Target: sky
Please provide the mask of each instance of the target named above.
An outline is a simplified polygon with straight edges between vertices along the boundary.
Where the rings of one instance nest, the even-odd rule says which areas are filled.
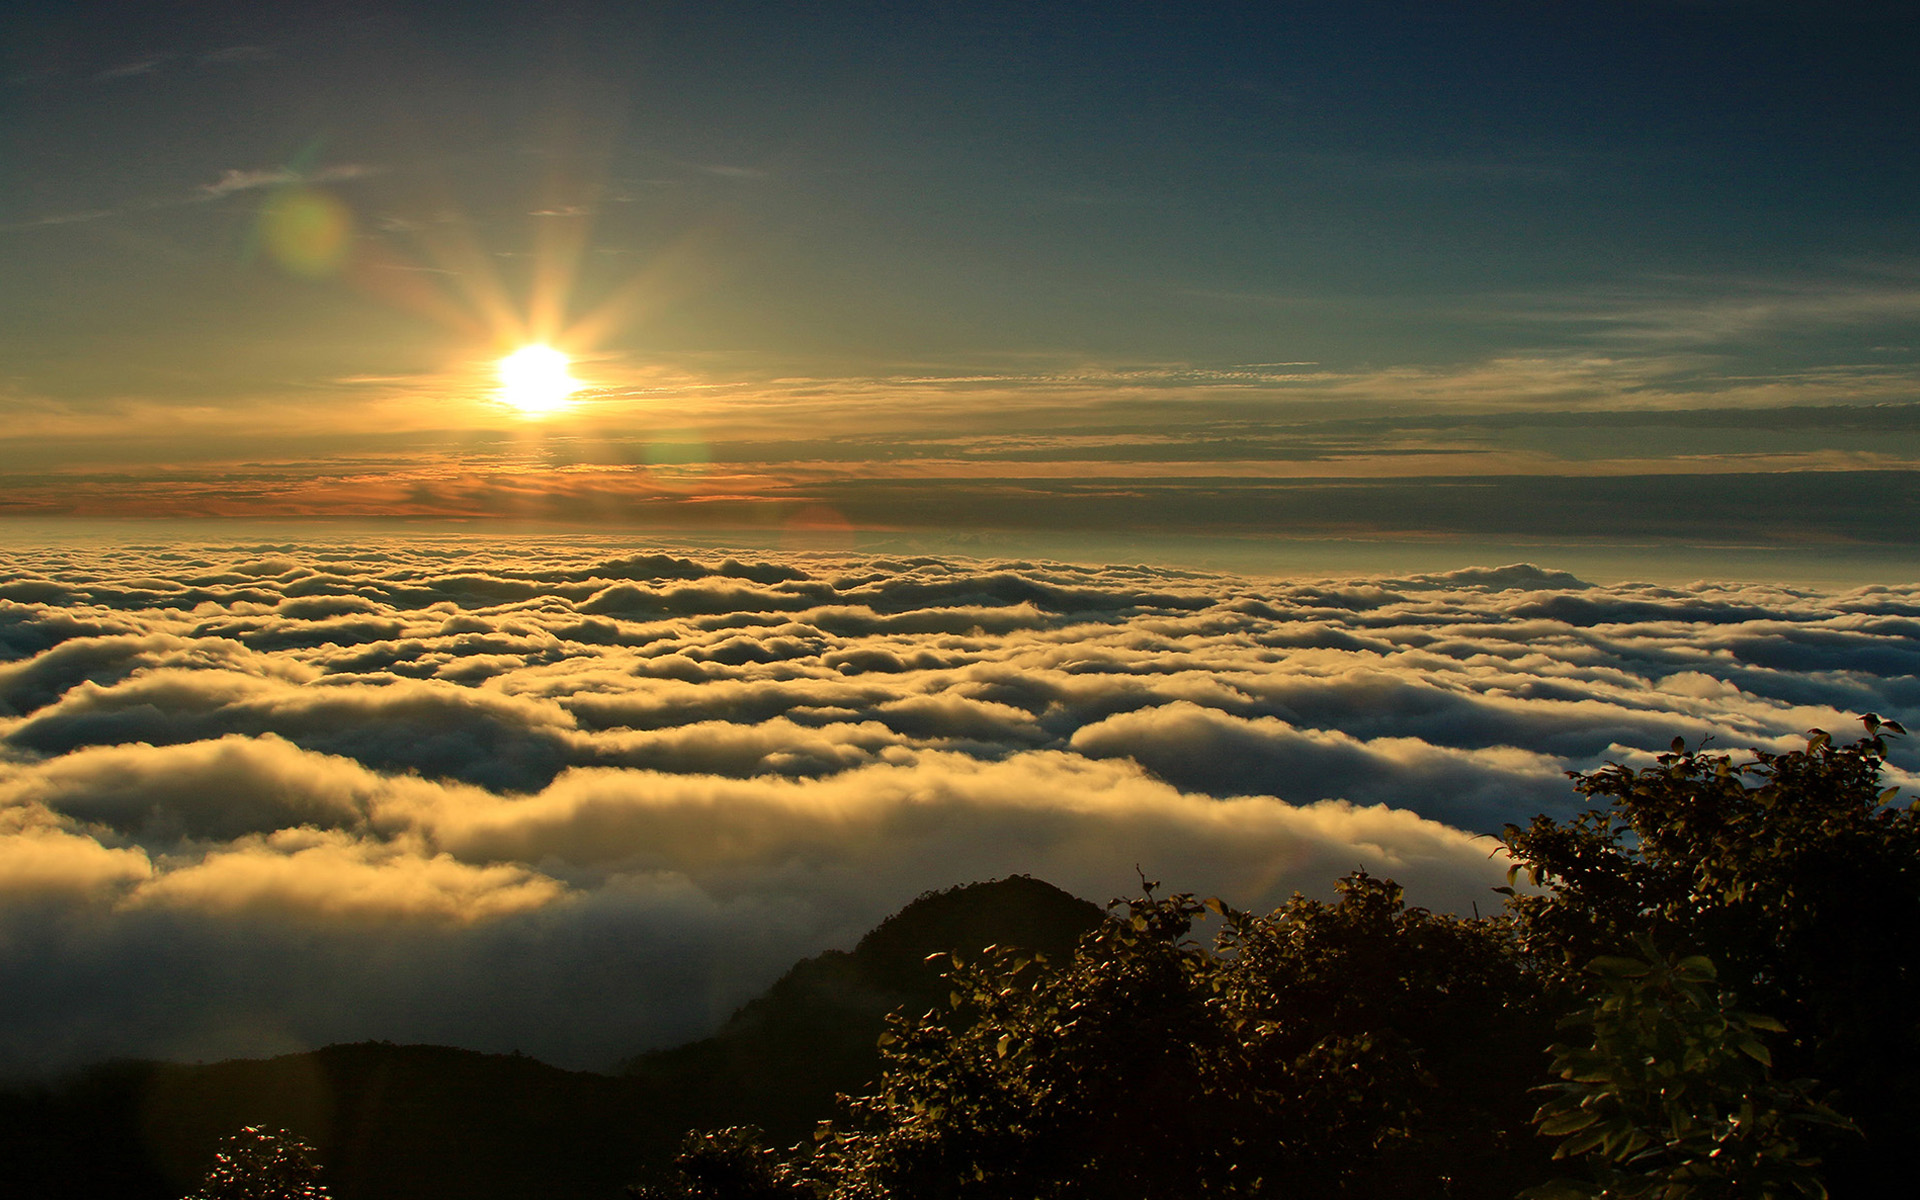
[[[374,1037],[524,1052],[583,1069],[704,1034],[801,956],[842,946],[926,889],[1026,872],[1102,903],[1150,879],[1257,909],[1363,868],[1405,883],[1411,903],[1470,913],[1505,879],[1501,826],[1579,810],[1566,773],[1650,761],[1677,737],[1739,755],[1854,735],[1864,712],[1920,724],[1920,131],[1913,5],[1722,2],[1106,4],[43,4],[0,5],[0,969],[0,1080],[127,1054],[210,1060]],[[1911,789],[1920,758],[1897,742],[1887,782]]]
[[[17,515],[434,518],[683,529],[987,530],[1018,534],[1839,546],[1910,562],[1920,436],[1920,238],[1912,6],[1648,0],[1642,3],[884,4],[9,4],[0,27],[0,510]],[[569,353],[575,389],[556,410],[528,416],[503,395],[495,363],[532,342]]]

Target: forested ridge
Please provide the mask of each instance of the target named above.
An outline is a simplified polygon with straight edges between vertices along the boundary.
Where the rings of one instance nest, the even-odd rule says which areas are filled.
[[[1608,767],[1573,780],[1592,808],[1568,822],[1541,817],[1500,837],[1513,866],[1502,907],[1466,918],[1410,907],[1392,880],[1355,871],[1330,902],[1298,897],[1270,914],[1147,885],[1105,914],[1038,881],[1019,879],[925,895],[855,947],[804,962],[706,1042],[637,1058],[619,1078],[556,1071],[532,1061],[426,1047],[341,1047],[267,1064],[107,1067],[63,1088],[16,1091],[5,1097],[10,1194],[170,1196],[276,1196],[618,1196],[624,1183],[638,1200],[1253,1196],[1565,1198],[1860,1197],[1896,1192],[1920,1167],[1910,1131],[1920,1117],[1920,1034],[1912,1001],[1920,965],[1920,812],[1881,785],[1887,738],[1905,730],[1869,714],[1864,737],[1845,745],[1816,730],[1804,750],[1738,756],[1679,744],[1645,768]],[[305,1108],[285,1100],[293,1076],[326,1078]]]

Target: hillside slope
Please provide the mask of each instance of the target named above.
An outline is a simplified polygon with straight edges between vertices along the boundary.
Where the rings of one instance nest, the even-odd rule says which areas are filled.
[[[709,1039],[632,1060],[625,1072],[655,1095],[675,1097],[701,1128],[750,1123],[764,1129],[775,1143],[803,1138],[817,1120],[830,1114],[835,1093],[855,1091],[874,1078],[880,1063],[876,1042],[888,1013],[899,1009],[914,1015],[945,1004],[947,958],[927,959],[955,951],[967,954],[997,943],[1063,957],[1103,916],[1097,906],[1030,877],[1015,878],[924,895],[868,933],[851,952],[831,951],[798,963],[759,998],[746,1005]]]

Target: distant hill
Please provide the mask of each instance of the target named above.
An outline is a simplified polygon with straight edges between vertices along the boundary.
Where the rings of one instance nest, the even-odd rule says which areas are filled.
[[[199,1182],[221,1137],[251,1123],[287,1128],[318,1148],[332,1194],[339,1198],[616,1196],[636,1162],[665,1151],[677,1137],[673,1119],[647,1093],[618,1078],[561,1070],[531,1059],[440,1047],[361,1043],[268,1059],[189,1065],[136,1062],[98,1067],[63,1087],[0,1096],[0,1194],[22,1197],[146,1197],[175,1200]]]
[[[199,1182],[219,1138],[249,1123],[288,1128],[316,1147],[338,1200],[612,1200],[641,1175],[664,1164],[686,1129],[753,1122],[778,1139],[794,1140],[831,1112],[834,1093],[857,1089],[874,1077],[885,1014],[897,1007],[919,1012],[944,1002],[943,964],[923,960],[946,950],[970,955],[995,942],[1062,955],[1102,916],[1097,907],[1035,879],[1019,877],[923,895],[872,931],[850,952],[832,951],[799,963],[707,1040],[631,1059],[620,1076],[565,1071],[519,1055],[491,1055],[445,1047],[358,1043],[270,1059],[191,1065],[133,1062],[102,1065],[56,1085],[0,1091],[0,1198],[175,1200]]]
[[[776,1144],[804,1138],[816,1121],[831,1114],[834,1095],[859,1089],[876,1077],[880,1061],[876,1043],[888,1013],[899,1009],[915,1015],[945,1004],[947,959],[929,963],[928,957],[954,951],[970,954],[997,943],[1062,957],[1103,918],[1101,908],[1027,876],[923,895],[867,934],[851,952],[830,951],[797,964],[760,997],[743,1007],[714,1036],[685,1046],[640,1057],[626,1065],[626,1076],[644,1083],[652,1094],[678,1097],[700,1128],[739,1124],[759,1125]]]

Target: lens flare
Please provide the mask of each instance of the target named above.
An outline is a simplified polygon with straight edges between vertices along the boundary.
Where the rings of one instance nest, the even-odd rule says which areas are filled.
[[[317,280],[333,275],[341,268],[352,244],[354,231],[351,213],[342,201],[327,192],[305,187],[278,188],[268,199],[260,215],[260,234],[269,258],[291,274]]]
[[[568,372],[572,361],[565,353],[545,345],[528,345],[500,359],[497,368],[501,386],[501,400],[524,416],[547,415],[567,408],[570,396],[581,386]]]

